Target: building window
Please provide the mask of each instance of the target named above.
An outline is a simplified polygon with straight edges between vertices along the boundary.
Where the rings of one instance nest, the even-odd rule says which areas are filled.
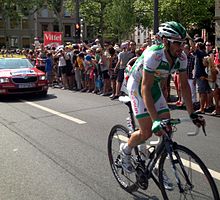
[[[66,10],[64,10],[64,17],[71,17],[70,13]]]
[[[30,38],[22,38],[22,47],[25,48],[30,48]]]
[[[53,25],[53,31],[55,32],[59,32],[59,25]]]
[[[44,24],[42,24],[42,36],[44,36],[44,31],[48,31],[48,25]]]
[[[0,37],[0,48],[5,47],[6,47],[6,41],[5,37]]]
[[[3,19],[0,19],[0,29],[4,29],[5,27]]]
[[[28,29],[29,28],[29,24],[27,19],[22,19],[22,29]]]
[[[48,18],[49,16],[48,10],[49,9],[45,8],[41,10],[41,17]]]
[[[19,20],[17,19],[10,19],[10,28],[13,29],[19,29]]]
[[[71,37],[71,26],[69,25],[65,25],[65,35],[63,36],[67,37]]]
[[[140,44],[140,39],[139,40],[138,38],[137,43]]]
[[[11,37],[10,39],[10,43],[11,47],[18,47],[18,38],[16,37]]]

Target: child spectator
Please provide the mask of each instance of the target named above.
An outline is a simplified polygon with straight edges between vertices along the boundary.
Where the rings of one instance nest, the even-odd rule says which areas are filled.
[[[53,64],[52,55],[51,53],[47,53],[46,55],[45,68],[46,77],[48,81],[49,86],[53,86],[51,85],[52,83],[52,76]]]

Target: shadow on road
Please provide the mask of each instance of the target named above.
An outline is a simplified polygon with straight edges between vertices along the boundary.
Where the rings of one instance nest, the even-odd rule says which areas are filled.
[[[24,95],[15,95],[1,96],[0,98],[0,102],[4,102],[11,103],[20,102],[21,98],[22,100],[31,101],[44,101],[56,98],[58,97],[52,94],[48,94],[45,96],[40,95],[36,94],[26,94]]]

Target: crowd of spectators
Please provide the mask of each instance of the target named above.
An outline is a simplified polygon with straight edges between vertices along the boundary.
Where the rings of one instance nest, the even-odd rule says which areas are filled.
[[[135,42],[131,40],[124,41],[120,44],[116,44],[109,42],[104,42],[102,46],[98,38],[93,43],[87,43],[83,42],[79,44],[75,44],[67,43],[56,48],[52,48],[41,46],[32,50],[15,50],[11,52],[2,49],[1,53],[4,57],[10,54],[23,54],[38,68],[46,72],[47,78],[50,86],[66,90],[72,90],[97,94],[104,96],[109,96],[111,100],[118,99],[123,90],[124,74],[126,67],[130,68],[145,49],[156,43],[160,43],[159,38],[151,39],[147,38],[145,43],[141,47],[137,47]],[[215,116],[220,116],[220,61],[218,49],[214,47],[210,41],[205,41],[200,37],[196,36],[192,42],[186,41],[182,49],[186,53],[188,60],[187,69],[188,79],[191,89],[193,103],[199,105],[197,112],[202,114],[208,112]],[[170,102],[170,83],[172,79],[177,92],[176,106],[184,106],[184,101],[182,98],[179,81],[179,77],[178,72],[170,76],[167,80],[163,81],[161,86],[163,89],[164,95]]]

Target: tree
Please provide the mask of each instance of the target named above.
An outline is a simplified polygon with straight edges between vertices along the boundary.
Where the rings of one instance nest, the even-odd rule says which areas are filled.
[[[208,0],[204,1],[194,0],[195,1],[189,0],[162,0],[164,1],[160,1],[159,10],[159,14],[161,21],[168,21],[173,20],[181,23],[185,26],[186,26],[189,31],[192,31],[192,29],[197,29],[201,30],[203,28],[209,28],[212,23],[214,16],[215,11],[214,13],[215,0]]]
[[[62,19],[63,15],[64,17],[64,4],[65,6],[64,2],[65,4],[64,0],[46,0],[46,4],[50,10],[52,10],[56,17],[58,23],[59,29],[62,32],[64,28],[63,29]]]
[[[6,40],[6,46],[7,48],[9,44],[8,35],[8,28],[9,30],[8,23],[9,19],[18,23],[18,25],[23,16],[27,16],[32,14],[37,11],[37,9],[43,5],[43,0],[24,0],[20,1],[14,0],[0,0],[1,8],[0,6],[0,11],[4,25],[4,29]]]
[[[87,25],[92,26],[97,34],[97,37],[100,37],[102,41],[102,39],[105,31],[106,18],[105,20],[106,9],[108,9],[109,5],[111,2],[111,0],[86,0],[81,3],[80,10],[80,14],[82,18],[83,16],[84,21]]]
[[[117,39],[119,43],[123,39],[128,39],[134,29],[136,20],[134,12],[134,0],[113,0],[111,5],[109,5],[108,10],[106,17],[107,22],[106,23],[110,30]]]

